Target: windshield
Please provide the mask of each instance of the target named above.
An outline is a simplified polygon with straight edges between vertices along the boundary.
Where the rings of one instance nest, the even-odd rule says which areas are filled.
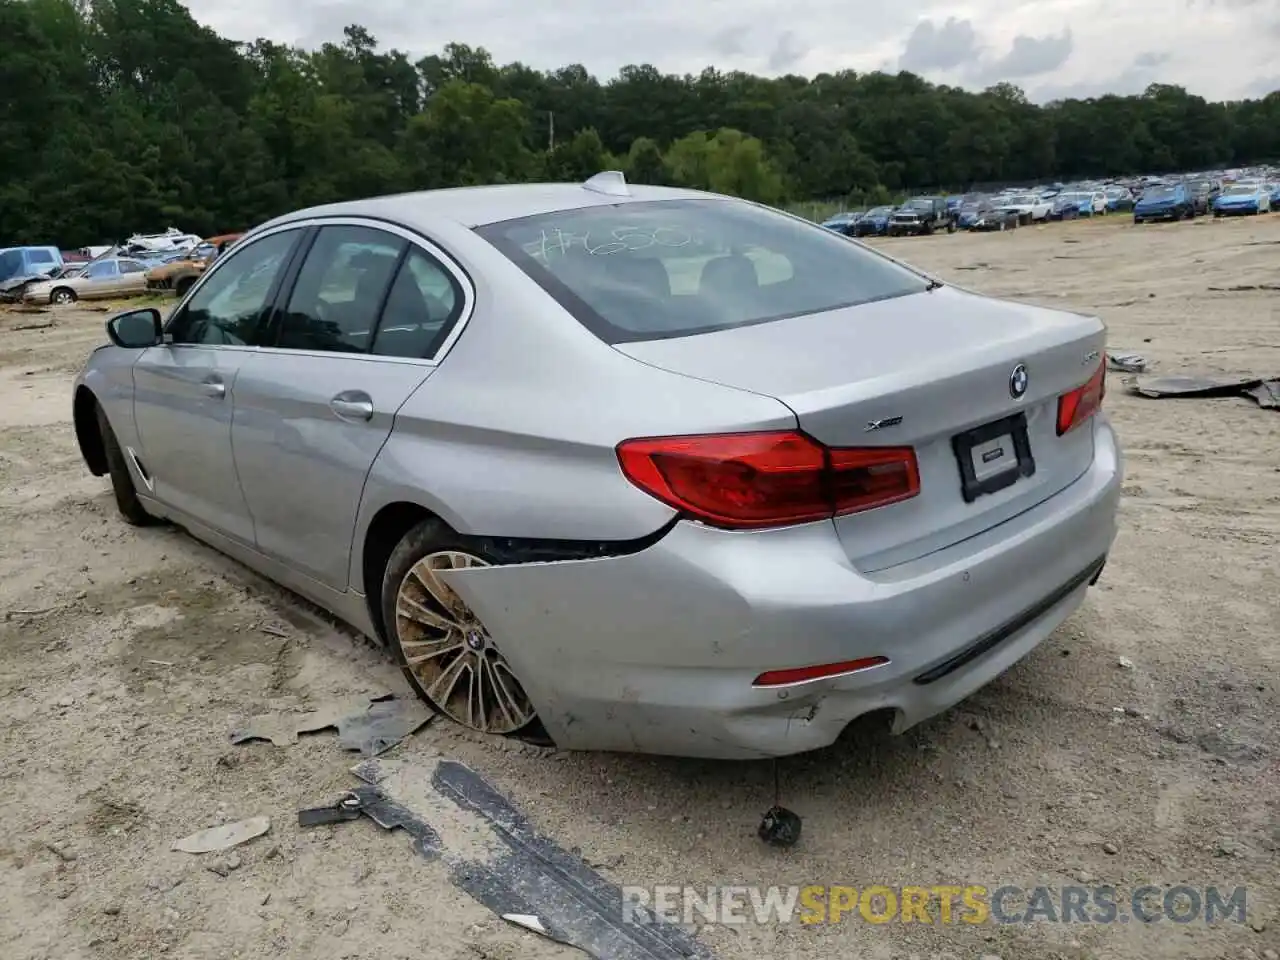
[[[1019,205],[1033,205],[1038,202],[1039,198],[1031,195],[1018,195],[1009,199],[1007,203]]]
[[[1172,197],[1175,192],[1173,187],[1163,186],[1159,187],[1153,187],[1146,190],[1142,199],[1153,200],[1166,199]]]
[[[865,215],[869,217],[876,216],[885,216],[892,212],[892,208],[887,206],[879,206],[871,210]]]
[[[1251,195],[1257,192],[1257,188],[1250,185],[1235,185],[1226,189],[1225,193],[1228,195]]]
[[[903,206],[905,209],[918,210],[928,210],[932,209],[933,204],[931,200],[927,198],[914,198],[907,201]]]
[[[926,290],[927,281],[910,270],[831,231],[752,204],[721,200],[679,200],[627,203],[544,214],[480,227],[477,232],[504,253],[591,331],[608,343],[672,338],[827,311]]]

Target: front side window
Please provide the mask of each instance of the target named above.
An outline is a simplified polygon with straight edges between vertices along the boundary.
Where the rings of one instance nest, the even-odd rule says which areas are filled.
[[[300,271],[282,321],[277,347],[288,349],[365,353],[370,349],[380,310],[407,244],[405,240],[381,230],[359,226],[328,226],[321,228]]]
[[[175,343],[238,346],[259,345],[265,332],[268,299],[301,231],[290,230],[268,236],[238,250],[234,256],[227,257],[195,293],[175,318],[169,329]]]
[[[85,272],[85,276],[91,279],[103,279],[112,277],[117,275],[118,271],[117,261],[113,260],[108,260],[104,261],[100,261],[90,266]]]
[[[829,230],[756,205],[738,201],[702,199],[627,203],[550,213],[487,225],[476,231],[517,264],[595,334],[610,343],[673,338],[833,310],[926,290],[927,281],[912,271]]]

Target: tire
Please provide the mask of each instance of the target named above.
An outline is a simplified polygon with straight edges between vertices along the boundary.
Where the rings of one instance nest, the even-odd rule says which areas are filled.
[[[155,523],[155,518],[146,512],[139,499],[123,452],[102,407],[98,404],[95,413],[113,491],[119,512],[126,522],[135,526],[147,526]]]
[[[194,283],[196,278],[188,277],[182,277],[174,284],[174,292],[178,298],[184,297]]]
[[[66,287],[57,287],[50,293],[50,303],[53,304],[63,305],[75,303],[78,298],[74,290]]]
[[[495,645],[477,616],[429,570],[498,564],[511,559],[501,555],[490,540],[459,535],[437,518],[421,522],[404,535],[388,560],[381,584],[381,606],[386,644],[413,689],[435,712],[475,732],[497,736],[513,736],[546,741],[534,708],[515,673]],[[491,701],[477,711],[470,693],[479,674],[481,698]],[[440,649],[442,640],[456,635],[457,648]],[[419,611],[418,617],[400,615],[402,610]],[[434,646],[438,649],[436,656],[422,656]],[[408,658],[412,655],[419,659],[412,665]],[[506,713],[497,705],[505,701]]]
[[[954,234],[957,230],[957,224],[953,221],[948,221],[947,225],[946,230],[948,234]]]

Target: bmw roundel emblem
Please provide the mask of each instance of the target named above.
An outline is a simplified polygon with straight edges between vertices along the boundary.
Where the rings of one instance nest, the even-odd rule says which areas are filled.
[[[1020,363],[1014,369],[1010,375],[1009,380],[1009,391],[1012,398],[1019,399],[1023,397],[1027,391],[1028,387],[1028,374],[1025,364]]]

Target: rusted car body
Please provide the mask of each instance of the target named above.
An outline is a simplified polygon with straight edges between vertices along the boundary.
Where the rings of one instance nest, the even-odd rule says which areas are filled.
[[[241,237],[240,232],[209,238],[193,249],[188,258],[153,268],[147,275],[147,290],[157,292],[172,292],[180,296],[184,295],[191,285],[199,278],[212,262]]]

